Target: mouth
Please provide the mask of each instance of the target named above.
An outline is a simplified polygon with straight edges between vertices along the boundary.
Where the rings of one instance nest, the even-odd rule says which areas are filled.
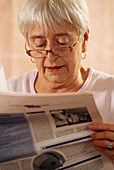
[[[65,66],[56,66],[52,67],[46,67],[46,68],[49,72],[53,72],[58,71],[64,67]]]

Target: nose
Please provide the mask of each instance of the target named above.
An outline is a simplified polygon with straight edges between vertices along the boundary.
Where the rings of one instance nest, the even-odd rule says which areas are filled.
[[[50,51],[54,48],[54,43],[52,39],[48,39],[47,42],[47,44],[45,50]]]
[[[57,57],[58,56],[53,55],[52,49],[54,48],[54,43],[51,41],[49,41],[45,50],[47,50],[47,54],[46,58],[50,61],[54,61]]]
[[[59,56],[55,56],[52,51],[52,48],[51,50],[47,50],[47,54],[46,58],[50,61],[53,61],[57,59],[58,57]]]

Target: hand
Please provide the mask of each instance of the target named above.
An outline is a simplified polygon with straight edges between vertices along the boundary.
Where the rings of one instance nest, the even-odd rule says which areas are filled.
[[[91,143],[93,147],[104,154],[108,156],[112,159],[114,159],[114,124],[108,123],[96,123],[94,122],[89,125],[89,129],[94,131],[98,131],[91,135],[92,141]],[[106,149],[110,143],[111,141],[112,146],[112,150],[108,150]]]

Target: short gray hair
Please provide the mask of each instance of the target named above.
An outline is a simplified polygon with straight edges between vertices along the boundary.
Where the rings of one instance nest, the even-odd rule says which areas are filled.
[[[47,32],[49,28],[50,31],[53,31],[53,29],[58,30],[59,27],[64,25],[67,23],[69,23],[75,26],[79,32],[79,34],[83,36],[89,27],[89,17],[87,5],[86,0],[27,0],[23,5],[20,11],[19,16],[19,26],[20,30],[26,39],[27,37],[27,35],[28,29],[32,29],[34,27],[35,23],[39,23],[39,24],[41,28],[45,28],[45,29]]]

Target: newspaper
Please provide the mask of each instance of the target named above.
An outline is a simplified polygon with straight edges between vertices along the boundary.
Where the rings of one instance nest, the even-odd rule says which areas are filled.
[[[1,61],[0,63],[0,91],[7,91],[8,90],[5,76],[4,69]]]
[[[77,94],[73,93],[61,94],[44,94],[34,95],[30,94],[10,93],[0,92],[0,170],[33,170],[33,163],[35,158],[39,155],[48,151],[56,151],[60,153],[64,157],[65,161],[64,165],[57,169],[61,170],[65,169],[72,170],[106,170],[109,168],[112,170],[114,169],[113,163],[110,159],[94,149],[91,145],[91,138],[90,136],[93,132],[88,129],[88,125],[91,121],[98,122],[102,122],[102,119],[96,107],[92,94],[87,93]]]

